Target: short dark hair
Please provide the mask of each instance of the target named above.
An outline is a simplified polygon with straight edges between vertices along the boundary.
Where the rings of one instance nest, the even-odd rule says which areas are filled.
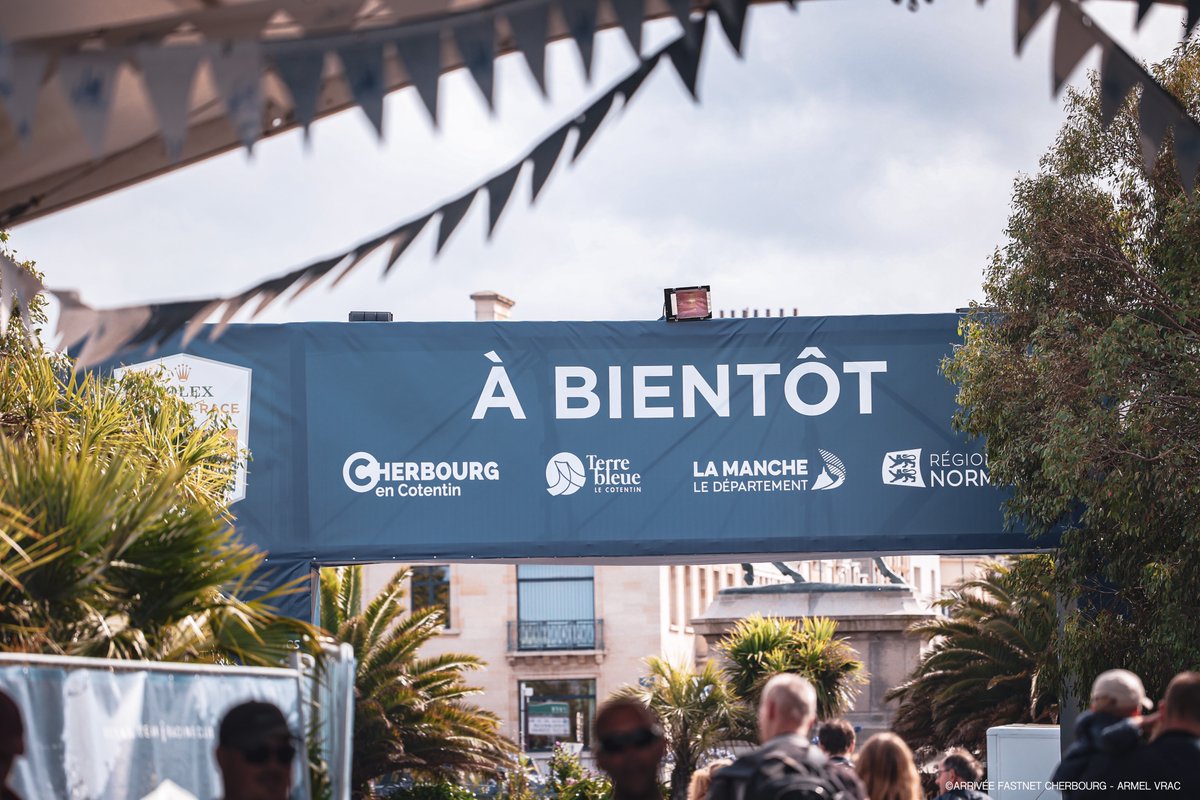
[[[227,711],[220,724],[218,734],[218,744],[223,747],[241,748],[253,746],[271,737],[279,735],[298,741],[297,737],[290,731],[285,717],[280,709],[270,702],[249,701],[236,705]]]
[[[824,722],[818,727],[817,736],[821,748],[830,755],[842,755],[848,752],[854,746],[856,738],[853,726],[844,719],[839,718]]]
[[[661,732],[661,727],[657,715],[645,704],[636,699],[625,697],[619,697],[604,701],[598,709],[593,724],[593,731],[597,740],[602,734],[605,723],[612,716],[623,711],[627,711],[636,715],[646,727],[656,732]]]
[[[1200,723],[1200,672],[1186,671],[1178,674],[1171,680],[1166,691],[1165,702],[1168,714],[1173,717],[1180,717],[1196,723]]]
[[[948,750],[942,760],[942,766],[948,770],[954,771],[961,780],[969,782],[978,782],[982,776],[982,768],[978,761],[967,751],[961,748],[953,748]]]

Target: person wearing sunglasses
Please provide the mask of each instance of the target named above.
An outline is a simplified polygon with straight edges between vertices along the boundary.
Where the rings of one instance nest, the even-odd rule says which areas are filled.
[[[278,707],[268,702],[249,701],[231,708],[220,723],[216,759],[222,776],[223,800],[287,800],[291,787],[294,761],[298,752],[296,745],[299,740],[291,731],[283,714]]]
[[[661,800],[658,776],[660,762],[665,752],[665,742],[657,717],[645,706],[636,700],[623,698],[607,701],[598,709],[594,723],[597,765],[610,776],[613,787],[612,800]]]

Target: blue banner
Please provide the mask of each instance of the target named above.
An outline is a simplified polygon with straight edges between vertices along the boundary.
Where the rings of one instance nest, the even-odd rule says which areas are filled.
[[[232,326],[214,343],[202,333],[184,350],[169,342],[154,355],[126,356],[125,364],[163,362],[182,398],[242,415],[252,456],[235,510],[241,535],[270,552],[272,562],[500,558],[729,561],[743,555],[779,557],[863,553],[998,553],[1033,549],[1023,532],[1004,529],[1002,490],[992,486],[982,446],[953,432],[954,389],[938,368],[958,340],[957,314],[810,318],[765,318],[695,322],[485,323],[328,323]]]

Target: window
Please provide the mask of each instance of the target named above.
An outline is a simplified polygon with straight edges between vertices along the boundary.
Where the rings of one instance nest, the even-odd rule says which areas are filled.
[[[523,750],[528,751],[552,751],[555,742],[582,742],[585,747],[590,747],[591,726],[596,704],[594,679],[564,679],[523,681],[519,682],[519,695],[522,705],[522,721]]]
[[[595,649],[597,645],[597,629],[594,604],[594,568],[590,566],[520,565],[517,569],[518,603],[517,650]]]
[[[412,566],[411,587],[412,611],[433,607],[437,607],[443,610],[443,627],[451,628],[450,581],[450,566]]]

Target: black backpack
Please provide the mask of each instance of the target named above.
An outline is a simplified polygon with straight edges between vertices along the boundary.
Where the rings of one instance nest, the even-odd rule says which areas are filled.
[[[713,776],[708,800],[853,800],[855,793],[848,791],[830,773],[823,755],[808,747],[801,753],[785,753],[779,747],[763,751],[756,751],[740,758],[732,765],[722,768]]]

